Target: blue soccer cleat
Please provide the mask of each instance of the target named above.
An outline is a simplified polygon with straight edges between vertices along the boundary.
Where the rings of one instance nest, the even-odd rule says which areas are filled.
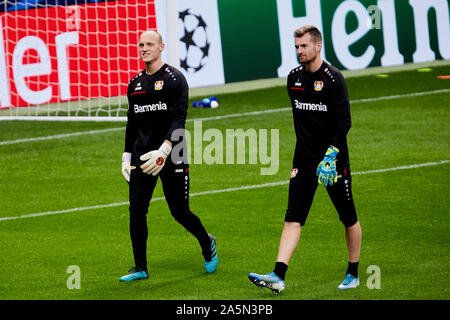
[[[347,273],[344,280],[338,287],[338,289],[343,290],[348,289],[355,288],[359,286],[359,279],[358,277],[354,277],[352,274],[348,273],[348,275]]]
[[[139,268],[133,267],[133,268],[129,270],[129,274],[126,275],[119,278],[119,281],[124,282],[129,282],[137,280],[147,279],[149,277],[147,271],[141,268]]]
[[[265,275],[262,275],[254,273],[249,273],[248,277],[251,282],[257,286],[261,287],[265,287],[271,289],[271,291],[276,293],[277,294],[282,292],[285,288],[285,281],[280,278],[273,272]]]
[[[211,273],[215,271],[217,269],[218,263],[218,256],[216,250],[216,244],[215,237],[211,235],[209,235],[209,236],[211,240],[211,259],[210,261],[206,261],[206,259],[204,259],[205,268],[207,273]]]

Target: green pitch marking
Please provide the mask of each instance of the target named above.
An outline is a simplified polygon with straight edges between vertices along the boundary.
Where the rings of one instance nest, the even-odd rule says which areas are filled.
[[[416,70],[419,72],[423,72],[421,73],[426,72],[431,72],[434,70],[431,68],[420,68]]]

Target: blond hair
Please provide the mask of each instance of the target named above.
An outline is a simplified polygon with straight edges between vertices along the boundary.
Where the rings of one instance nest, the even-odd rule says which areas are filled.
[[[299,38],[303,36],[308,33],[310,34],[314,42],[322,42],[322,34],[318,28],[312,25],[306,25],[299,28],[294,31],[294,37]]]

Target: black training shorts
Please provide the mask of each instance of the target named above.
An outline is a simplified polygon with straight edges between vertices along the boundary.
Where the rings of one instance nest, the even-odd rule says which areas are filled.
[[[285,222],[298,222],[303,226],[305,223],[312,204],[313,200],[318,184],[318,178],[316,174],[317,164],[310,163],[310,164],[295,165],[291,172],[291,176],[289,190],[288,208],[285,217]],[[358,220],[353,200],[351,186],[351,177],[350,170],[348,165],[341,165],[337,164],[338,181],[331,186],[325,187],[339,215],[340,221],[347,227],[354,225]]]

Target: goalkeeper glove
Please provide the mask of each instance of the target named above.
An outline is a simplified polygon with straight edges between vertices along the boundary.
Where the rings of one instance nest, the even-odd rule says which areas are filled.
[[[339,151],[336,147],[330,146],[327,150],[324,159],[319,164],[316,173],[318,177],[318,183],[321,184],[323,183],[325,187],[329,184],[331,186],[337,182],[336,159],[336,157]]]
[[[161,171],[165,164],[166,160],[172,149],[171,145],[165,141],[158,150],[154,150],[144,154],[140,158],[141,161],[146,161],[141,167],[144,173],[155,176]]]
[[[122,156],[122,173],[126,181],[128,182],[130,181],[131,165],[131,153],[127,152],[124,152]]]

